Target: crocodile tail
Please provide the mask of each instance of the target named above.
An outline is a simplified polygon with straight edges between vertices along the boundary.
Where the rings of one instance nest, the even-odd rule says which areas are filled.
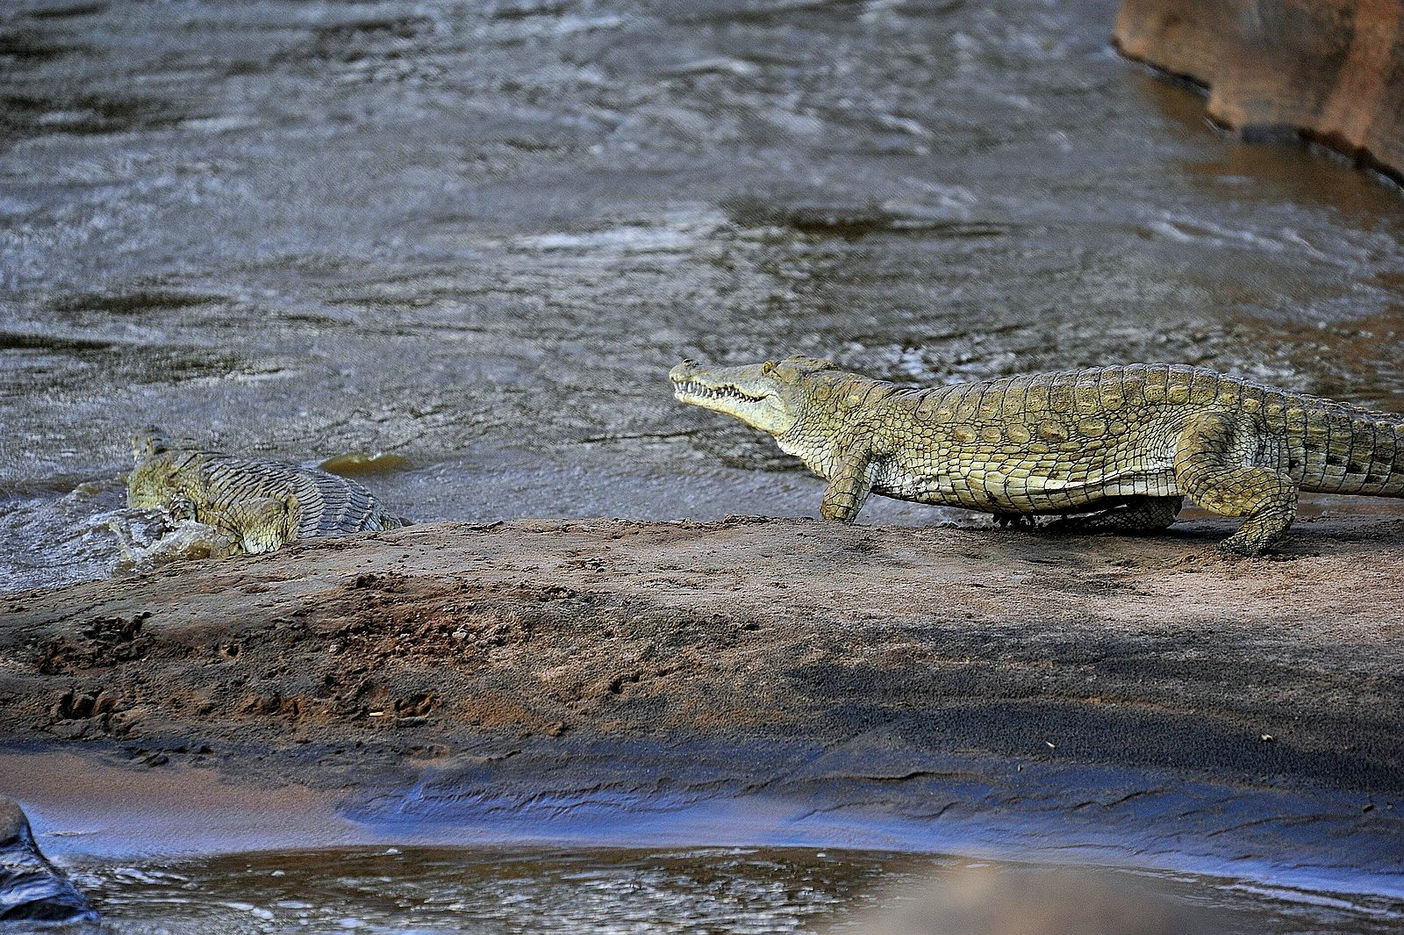
[[[1382,470],[1378,479],[1378,490],[1364,489],[1362,493],[1370,493],[1375,495],[1404,497],[1404,419],[1394,415],[1377,417],[1374,423],[1380,446],[1380,456],[1375,460],[1381,462]]]
[[[401,516],[388,513],[381,513],[378,520],[380,529],[387,530],[402,528],[415,525],[413,521]]]
[[[1312,433],[1320,441],[1315,451],[1309,448],[1306,454],[1306,474],[1302,486],[1304,490],[1333,493],[1404,497],[1404,419],[1392,414],[1343,407],[1337,410],[1319,413],[1324,431]]]

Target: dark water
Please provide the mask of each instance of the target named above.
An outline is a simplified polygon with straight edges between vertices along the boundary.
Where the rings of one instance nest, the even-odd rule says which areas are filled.
[[[973,867],[995,872],[991,864],[948,857],[787,849],[707,848],[664,850],[483,851],[384,848],[244,855],[135,866],[119,863],[79,866],[74,877],[92,896],[111,932],[231,935],[280,932],[469,933],[476,935],[527,935],[533,933],[724,933],[767,935],[792,932],[873,933],[882,920],[923,898],[939,908],[969,894]],[[1397,930],[1400,907],[1205,878],[1119,872],[1097,879],[1096,887],[1140,886],[1155,901],[1137,906],[1148,916],[1154,903],[1206,920],[1217,935],[1288,935],[1292,933],[1384,933]],[[1052,935],[1034,925],[1017,929],[1024,935]],[[1071,900],[1092,898],[1087,890],[1064,894]],[[970,927],[962,935],[985,935],[987,929]],[[1051,874],[1049,867],[1020,870]]]
[[[1118,58],[1107,46],[1116,0],[945,2],[782,0],[407,2],[299,2],[8,3],[0,13],[0,561],[0,588],[47,585],[110,573],[117,550],[103,512],[118,509],[129,431],[151,421],[203,443],[312,462],[347,452],[396,452],[411,469],[367,480],[400,511],[423,520],[602,514],[644,518],[813,513],[818,485],[740,424],[673,403],[663,374],[680,355],[734,362],[803,351],[883,377],[934,382],[1129,360],[1188,361],[1396,411],[1404,410],[1404,212],[1397,188],[1302,148],[1240,145],[1206,126],[1199,97]],[[950,512],[875,502],[870,519],[926,523]]]

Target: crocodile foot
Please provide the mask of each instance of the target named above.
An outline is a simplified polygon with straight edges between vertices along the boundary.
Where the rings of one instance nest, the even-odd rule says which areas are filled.
[[[1247,537],[1236,534],[1216,544],[1217,551],[1222,554],[1244,557],[1260,557],[1278,540],[1258,537]]]

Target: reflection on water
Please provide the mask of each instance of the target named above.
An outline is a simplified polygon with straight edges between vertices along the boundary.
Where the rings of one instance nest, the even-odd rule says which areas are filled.
[[[118,554],[113,540],[67,562],[88,521],[64,497],[81,481],[103,485],[93,506],[109,509],[131,428],[152,422],[224,449],[314,464],[356,451],[389,453],[413,467],[372,478],[387,503],[417,521],[606,514],[641,518],[718,517],[728,513],[813,514],[818,486],[740,424],[674,404],[664,374],[680,356],[731,362],[795,352],[829,356],[872,375],[929,383],[1134,360],[1190,362],[1390,410],[1404,411],[1404,205],[1396,188],[1299,148],[1244,146],[1207,128],[1194,93],[1150,77],[1107,47],[1116,1],[951,3],[614,0],[427,5],[403,0],[238,5],[191,0],[154,15],[145,5],[21,2],[0,11],[0,425],[0,589],[109,574]],[[872,521],[930,522],[954,513],[874,503]]]
[[[990,866],[952,858],[864,852],[734,848],[669,850],[503,851],[392,848],[233,856],[136,867],[108,863],[79,868],[74,878],[92,897],[113,932],[226,933],[314,932],[476,933],[701,933],[866,932],[880,919],[930,898],[932,904],[976,903],[989,881],[969,868]],[[1151,889],[1158,895],[1144,903],[1145,914],[1182,919],[1211,919],[1216,933],[1383,933],[1398,925],[1404,906],[1261,888],[1199,878],[1108,874],[1104,881],[1115,888]],[[990,893],[1006,900],[1012,889],[995,885]],[[1035,881],[1047,871],[1025,868]],[[1045,885],[1032,888],[1035,893],[1053,892]],[[1047,875],[1055,885],[1062,874]]]

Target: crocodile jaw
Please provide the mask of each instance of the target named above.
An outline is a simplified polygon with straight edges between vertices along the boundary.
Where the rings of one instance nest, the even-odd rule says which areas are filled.
[[[729,367],[702,367],[690,361],[685,361],[672,369],[669,375],[674,387],[675,398],[682,402],[730,415],[757,429],[775,435],[782,434],[795,424],[797,416],[788,403],[779,381],[769,374],[763,364]]]

